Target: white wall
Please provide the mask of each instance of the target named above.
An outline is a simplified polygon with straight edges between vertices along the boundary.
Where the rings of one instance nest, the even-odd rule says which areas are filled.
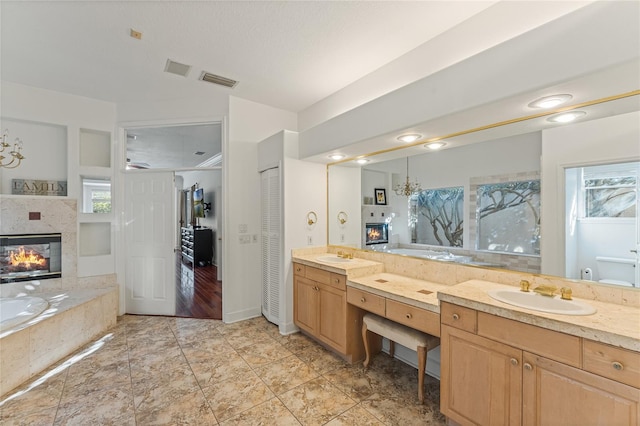
[[[258,170],[258,142],[283,129],[297,130],[297,114],[231,96],[229,100],[229,128],[227,148],[224,152],[224,179],[226,191],[223,202],[225,222],[224,231],[224,263],[225,278],[223,282],[223,321],[233,322],[261,314],[261,255],[259,243],[239,244],[239,225],[247,225],[248,234],[260,234],[260,182]]]
[[[541,190],[541,233],[542,273],[563,276],[565,272],[565,181],[564,168],[629,161],[637,161],[640,157],[640,112],[633,112],[616,116],[558,127],[542,131]]]

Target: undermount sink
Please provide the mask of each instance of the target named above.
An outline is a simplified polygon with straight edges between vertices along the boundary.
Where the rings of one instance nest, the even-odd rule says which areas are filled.
[[[510,290],[503,289],[499,290],[491,290],[487,292],[489,296],[496,300],[516,306],[533,310],[549,313],[569,315],[590,315],[595,313],[596,309],[585,303],[573,300],[564,300],[557,296],[550,297],[541,295],[536,293],[524,292],[517,290]]]
[[[317,258],[317,260],[322,262],[337,263],[344,263],[349,262],[352,260],[350,259],[343,258],[335,255],[324,255],[326,256],[321,256]]]

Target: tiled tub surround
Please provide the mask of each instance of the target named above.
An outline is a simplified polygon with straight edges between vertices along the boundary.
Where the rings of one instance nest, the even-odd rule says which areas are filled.
[[[49,293],[38,293],[38,297],[48,300],[49,306],[42,314],[25,323],[20,324],[14,328],[0,333],[0,395],[5,395],[14,388],[74,351],[111,327],[116,323],[118,308],[118,292],[116,287],[105,289],[68,290]]]
[[[60,233],[62,238],[62,278],[0,284],[0,297],[13,297],[25,295],[42,297],[51,301],[49,311],[26,324],[1,334],[0,343],[0,394],[4,394],[13,388],[67,355],[115,323],[118,311],[118,296],[116,274],[85,277],[77,277],[77,200],[60,197],[34,197],[1,195],[0,200],[0,235],[47,233]],[[40,220],[29,220],[29,212],[40,212]]]

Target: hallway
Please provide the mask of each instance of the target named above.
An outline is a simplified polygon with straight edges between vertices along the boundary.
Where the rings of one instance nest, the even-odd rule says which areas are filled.
[[[217,267],[213,265],[197,266],[192,269],[191,265],[182,261],[182,256],[178,253],[176,264],[176,307],[175,316],[180,317],[222,320],[222,281],[217,280]]]

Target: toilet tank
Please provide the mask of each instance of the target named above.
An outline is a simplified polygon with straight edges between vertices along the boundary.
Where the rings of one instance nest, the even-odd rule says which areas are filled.
[[[632,258],[619,258],[613,257],[597,256],[596,259],[598,276],[597,277],[599,282],[615,280],[613,281],[622,281],[630,284],[634,283],[635,277],[635,266],[636,260]]]

